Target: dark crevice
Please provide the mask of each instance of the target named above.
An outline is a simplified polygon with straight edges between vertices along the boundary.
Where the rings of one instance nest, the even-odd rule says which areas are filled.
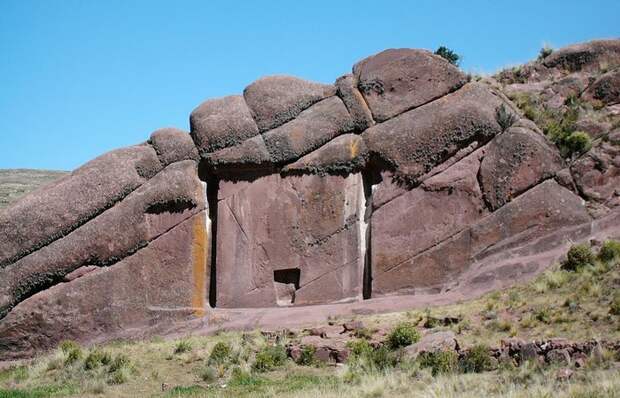
[[[372,213],[373,209],[372,202],[372,186],[379,183],[381,180],[381,176],[378,171],[371,169],[363,172],[362,175],[362,180],[366,205],[365,211],[363,216],[363,220],[366,224],[365,237],[365,253],[363,261],[364,266],[363,271],[362,284],[362,295],[363,299],[369,299],[372,295],[372,255],[371,251],[372,227]]]
[[[199,177],[201,180],[206,182],[206,191],[209,217],[211,222],[211,227],[209,247],[210,247],[209,276],[209,296],[208,298],[210,307],[215,309],[217,298],[217,266],[216,262],[217,256],[217,242],[218,220],[218,200],[219,178],[209,173],[205,167],[204,168],[204,161],[199,168]]]
[[[192,200],[184,199],[177,199],[158,203],[154,203],[148,206],[145,213],[150,214],[175,213],[181,213],[185,211],[196,207],[196,203]]]

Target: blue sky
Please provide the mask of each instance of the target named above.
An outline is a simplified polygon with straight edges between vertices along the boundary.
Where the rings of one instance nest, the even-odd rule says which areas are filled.
[[[504,66],[524,62],[536,56],[544,42],[556,47],[589,39],[620,36],[620,1],[385,1],[257,1],[59,0],[55,1],[1,0],[0,5],[0,168],[40,168],[69,170],[108,150],[145,141],[152,130],[166,126],[175,126],[187,130],[189,112],[206,98],[240,93],[247,84],[264,75],[288,74],[323,82],[333,82],[337,77],[350,71],[352,64],[366,56],[390,47],[409,47],[433,49],[443,44],[463,55],[462,69],[474,72],[492,72]]]

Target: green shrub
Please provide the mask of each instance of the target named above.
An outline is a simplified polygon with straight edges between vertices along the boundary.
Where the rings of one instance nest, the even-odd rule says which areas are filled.
[[[81,348],[76,345],[71,348],[67,348],[66,352],[63,348],[63,352],[66,354],[64,362],[65,365],[70,365],[78,361],[82,358],[83,354]]]
[[[426,368],[430,368],[433,375],[452,373],[458,369],[458,354],[453,351],[440,351],[436,352],[426,352],[421,354],[418,358],[421,367]]]
[[[231,348],[229,344],[221,342],[216,343],[211,351],[208,361],[209,364],[223,364],[230,358],[231,354]]]
[[[397,359],[393,352],[391,352],[386,346],[382,346],[375,349],[371,352],[370,358],[370,363],[375,369],[380,370],[385,370],[394,367],[397,363]]]
[[[347,342],[347,346],[350,352],[349,357],[350,360],[355,360],[359,358],[366,357],[370,356],[373,350],[373,348],[367,340],[361,339],[357,339],[359,340],[354,340]]]
[[[538,56],[538,60],[541,61],[553,53],[553,49],[550,47],[546,45],[545,46],[541,48]]]
[[[110,363],[108,371],[109,374],[108,379],[108,384],[116,385],[125,383],[129,378],[131,362],[128,356],[124,354],[118,354]]]
[[[493,359],[490,354],[488,346],[482,345],[476,345],[466,352],[459,362],[459,366],[462,372],[467,373],[479,373],[493,369]]]
[[[603,243],[598,254],[599,260],[606,262],[611,262],[617,259],[620,259],[620,241],[608,240]]]
[[[110,354],[104,351],[97,349],[90,351],[84,362],[84,370],[92,370],[104,365],[109,365],[112,361]]]
[[[566,137],[564,141],[564,145],[569,154],[580,154],[586,152],[590,149],[592,145],[590,136],[586,132],[576,131],[571,133]]]
[[[419,341],[420,335],[416,328],[414,324],[407,322],[402,322],[395,327],[390,333],[387,338],[387,342],[389,347],[393,349],[410,345]]]
[[[496,120],[502,129],[502,131],[505,131],[513,125],[516,121],[516,116],[510,111],[507,108],[504,104],[502,104],[496,108],[496,115],[495,113]]]
[[[187,340],[180,340],[176,345],[174,349],[174,354],[180,354],[192,351],[192,347],[191,343]]]
[[[301,352],[300,356],[297,361],[297,364],[304,366],[314,365],[315,361],[315,357],[314,356],[316,349],[314,346],[308,345],[303,348]]]
[[[589,245],[586,244],[572,245],[567,254],[567,258],[562,265],[563,268],[570,271],[578,271],[584,268],[593,264],[595,259],[594,255]]]
[[[461,58],[461,56],[456,53],[452,50],[444,46],[440,46],[435,52],[435,54],[440,56],[445,59],[452,64],[456,66],[458,66]]]
[[[283,366],[287,358],[286,352],[283,346],[279,345],[270,345],[262,348],[256,355],[255,362],[253,365],[253,369],[260,372],[269,371],[277,368]]]

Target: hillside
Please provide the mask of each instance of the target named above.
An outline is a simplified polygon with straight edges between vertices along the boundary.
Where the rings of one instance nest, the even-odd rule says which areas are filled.
[[[26,169],[0,169],[0,209],[4,208],[22,196],[67,174],[67,172],[61,171]]]

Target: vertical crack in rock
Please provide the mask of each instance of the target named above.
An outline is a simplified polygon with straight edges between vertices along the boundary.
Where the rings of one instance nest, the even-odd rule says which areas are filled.
[[[360,256],[363,262],[362,283],[362,299],[370,299],[372,295],[372,257],[371,253],[372,215],[372,193],[373,185],[379,183],[381,178],[379,173],[368,171],[362,171],[362,192],[363,198],[359,201],[360,211],[359,209],[360,223],[360,238],[359,242],[360,248]]]
[[[207,266],[209,267],[209,304],[211,308],[216,308],[217,288],[217,266],[216,262],[218,221],[218,197],[219,179],[213,176],[205,177],[200,179],[206,180],[206,188],[208,212],[211,225],[211,233],[209,237],[210,253],[210,258]]]

